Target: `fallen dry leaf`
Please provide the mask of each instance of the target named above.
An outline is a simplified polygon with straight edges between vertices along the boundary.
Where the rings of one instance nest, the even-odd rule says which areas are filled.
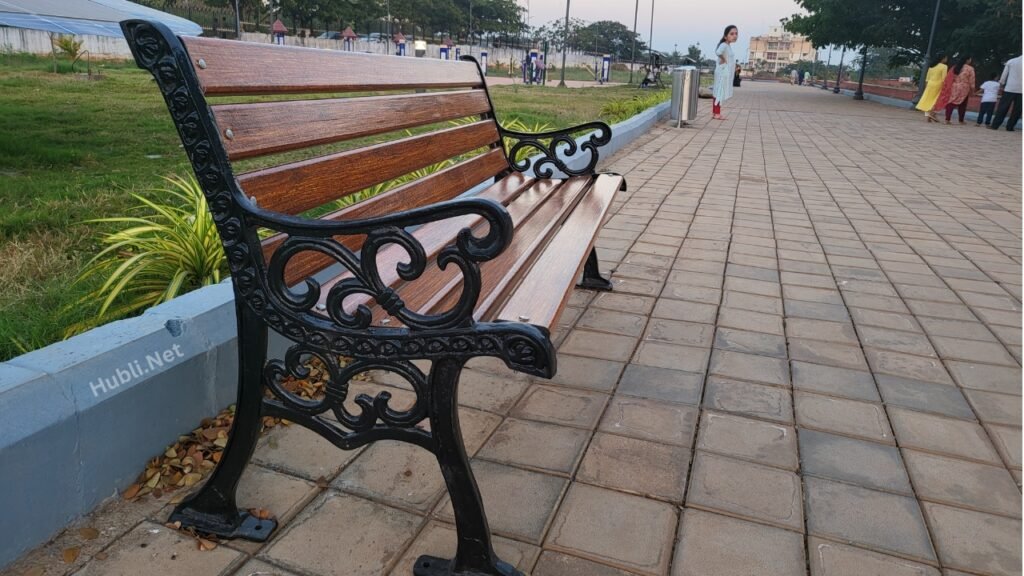
[[[65,563],[70,564],[75,562],[79,556],[81,551],[80,547],[70,547],[62,550],[62,558]]]
[[[141,488],[141,484],[135,483],[137,484],[133,484],[126,489],[125,490],[122,495],[125,500],[130,500],[136,497]]]
[[[207,551],[214,550],[219,545],[215,542],[204,538],[198,538],[198,549],[202,551]]]
[[[79,534],[83,539],[88,540],[93,540],[99,537],[100,533],[97,529],[90,527],[84,527],[79,530]]]

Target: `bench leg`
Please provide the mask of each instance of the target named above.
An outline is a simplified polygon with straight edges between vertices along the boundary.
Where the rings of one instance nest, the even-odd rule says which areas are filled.
[[[262,370],[266,357],[267,329],[247,306],[236,306],[239,335],[248,335],[239,338],[239,391],[234,421],[222,458],[209,479],[200,491],[185,500],[176,507],[169,518],[170,522],[181,522],[182,527],[192,528],[198,533],[215,535],[226,539],[239,538],[259,542],[266,541],[277,526],[277,521],[269,519],[262,520],[237,507],[235,497],[238,482],[253,452],[261,431]]]
[[[463,360],[444,359],[433,362],[430,378],[430,417],[431,433],[435,440],[435,451],[452,503],[457,529],[457,551],[454,559],[444,559],[425,555],[418,558],[413,569],[414,576],[522,576],[521,572],[497,558],[492,548],[490,532],[479,490],[469,464],[469,460],[464,448],[457,410],[457,386]]]
[[[613,288],[611,281],[600,274],[598,258],[596,252],[596,248],[592,248],[584,267],[582,278],[578,286],[582,288],[603,291],[611,291]]]

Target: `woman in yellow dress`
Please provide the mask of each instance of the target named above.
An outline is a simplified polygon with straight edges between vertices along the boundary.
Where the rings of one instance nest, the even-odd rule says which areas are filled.
[[[937,122],[933,109],[936,101],[941,91],[947,75],[948,65],[947,67],[948,56],[941,56],[933,66],[928,70],[926,78],[926,87],[916,107],[919,110],[924,112],[926,117],[926,122]]]

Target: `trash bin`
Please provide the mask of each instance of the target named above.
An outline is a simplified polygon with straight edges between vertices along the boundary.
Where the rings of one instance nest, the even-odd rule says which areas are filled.
[[[677,127],[684,123],[692,121],[696,118],[700,83],[699,78],[700,74],[699,69],[694,66],[683,66],[672,69],[672,86],[671,117]]]

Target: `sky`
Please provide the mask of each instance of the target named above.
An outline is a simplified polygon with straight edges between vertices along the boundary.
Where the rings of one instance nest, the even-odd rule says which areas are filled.
[[[779,24],[779,20],[798,12],[799,8],[794,0],[654,0],[653,49],[671,53],[677,44],[679,51],[685,53],[688,45],[699,43],[706,56],[710,56],[727,25],[737,25],[740,37],[733,48],[738,60],[745,61],[750,37],[765,33],[770,26]],[[588,21],[609,20],[619,21],[632,29],[636,2],[629,0],[570,0],[570,16]],[[556,19],[565,19],[565,0],[518,0],[520,5],[530,9],[530,25],[540,26]],[[645,42],[650,37],[652,0],[639,0],[638,33]]]

